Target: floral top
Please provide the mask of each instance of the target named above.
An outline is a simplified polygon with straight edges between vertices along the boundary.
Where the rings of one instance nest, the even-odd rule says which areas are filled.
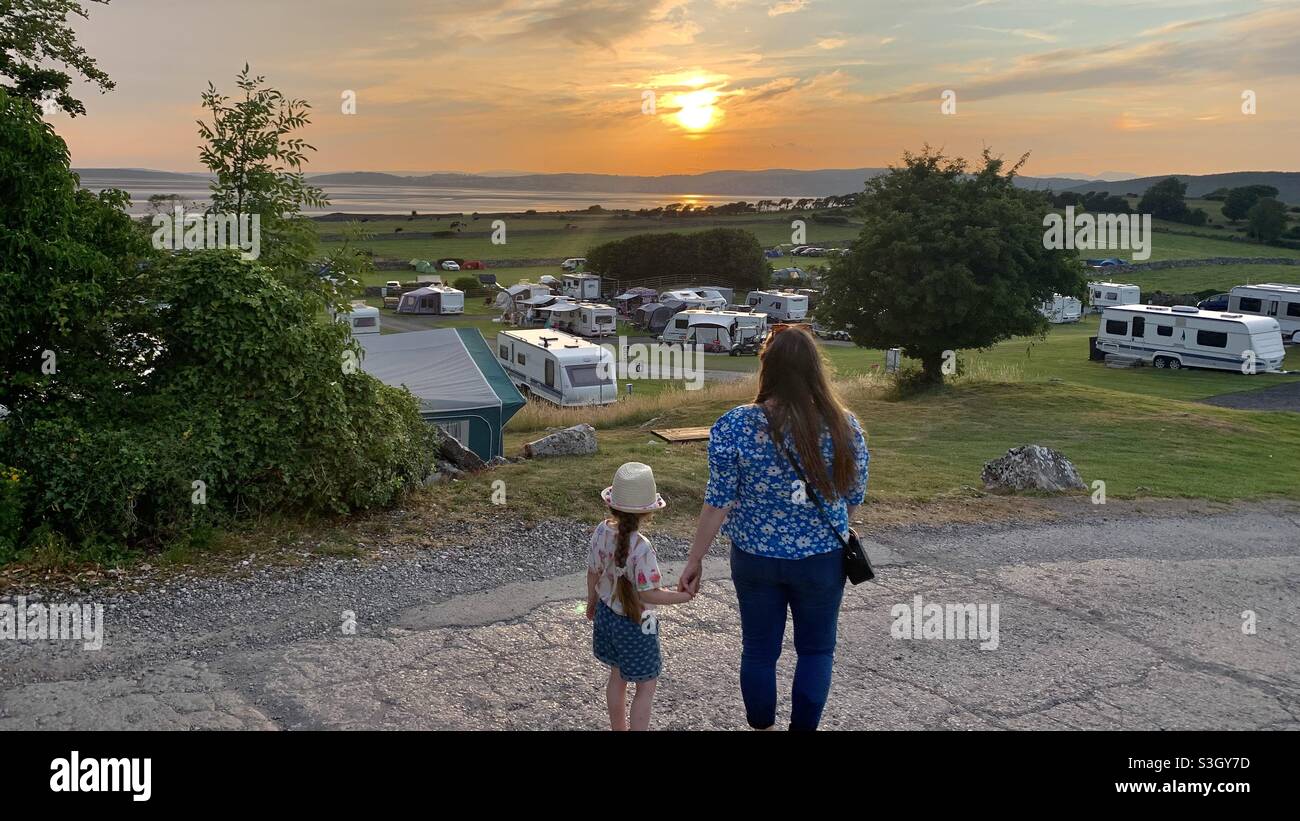
[[[588,560],[588,571],[600,574],[596,589],[600,599],[617,614],[625,615],[621,604],[613,595],[618,572],[614,562],[617,545],[617,527],[606,520],[597,526],[591,538]],[[638,532],[632,534],[624,571],[638,592],[660,588],[661,573],[656,554],[649,540]],[[654,610],[652,605],[644,604],[644,610]]]
[[[842,536],[848,534],[847,506],[863,503],[867,484],[869,453],[861,427],[855,417],[849,415],[858,478],[846,499],[822,500],[827,514],[824,518],[810,497],[815,491],[802,485],[796,472],[771,441],[762,408],[752,404],[736,407],[722,416],[712,427],[708,450],[710,474],[704,502],[716,508],[732,507],[722,530],[741,549],[749,553],[779,558],[798,559],[843,548],[826,521],[831,520]],[[828,468],[833,458],[833,443],[828,430],[822,436],[822,454]],[[798,458],[792,442],[787,441],[785,451],[793,458]]]

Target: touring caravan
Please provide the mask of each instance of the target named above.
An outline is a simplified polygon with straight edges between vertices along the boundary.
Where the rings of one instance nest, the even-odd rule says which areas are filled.
[[[1107,282],[1088,282],[1089,304],[1094,311],[1099,313],[1106,307],[1135,304],[1140,304],[1141,300],[1140,286],[1133,284],[1123,284]]]
[[[1300,345],[1300,285],[1275,283],[1239,286],[1231,289],[1228,300],[1228,310],[1235,313],[1271,317],[1277,321],[1284,339]]]
[[[1285,354],[1278,322],[1272,318],[1213,311],[1205,311],[1189,306],[1130,305],[1105,308],[1101,317],[1096,347],[1101,353],[1133,357],[1159,368],[1175,369],[1193,367],[1241,371],[1253,354],[1254,372],[1271,372],[1280,370]]]
[[[370,334],[380,334],[380,313],[377,307],[370,306],[362,302],[352,302],[350,312],[335,314],[334,320],[347,324],[353,335]]]
[[[614,403],[618,397],[614,356],[611,351],[581,338],[553,329],[504,330],[496,337],[498,361],[512,381],[525,396],[535,395],[561,406],[575,406]]]
[[[701,310],[687,310],[676,313],[664,328],[659,340],[666,343],[681,343],[703,346],[706,351],[729,352],[736,345],[746,341],[757,341],[765,335],[767,330],[767,316],[761,313]]]
[[[766,314],[771,322],[801,322],[806,318],[808,310],[808,296],[786,291],[766,291],[758,290],[749,292],[747,302],[755,311]]]
[[[698,289],[678,289],[663,292],[659,300],[661,304],[674,305],[680,310],[699,309],[722,309],[726,307],[728,301],[714,290],[710,295]]]
[[[618,312],[612,307],[600,304],[564,301],[551,306],[535,309],[535,313],[550,317],[548,327],[586,337],[599,337],[615,335]]]
[[[1052,324],[1061,324],[1077,322],[1082,318],[1082,302],[1078,299],[1054,293],[1052,300],[1041,303],[1039,310]]]
[[[431,285],[410,291],[401,296],[397,308],[397,312],[421,315],[429,314],[438,315],[464,313],[464,293],[459,290],[444,286]]]
[[[601,277],[593,274],[578,273],[564,274],[561,289],[563,294],[577,300],[584,300],[599,299],[601,295]]]

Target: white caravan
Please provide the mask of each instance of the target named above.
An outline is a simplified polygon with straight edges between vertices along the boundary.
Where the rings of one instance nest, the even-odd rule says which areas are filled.
[[[703,346],[707,350],[730,351],[734,345],[744,341],[761,339],[767,332],[767,316],[762,313],[692,309],[675,313],[664,329],[658,340],[667,343],[685,343]]]
[[[1238,286],[1230,290],[1227,310],[1236,313],[1270,317],[1278,322],[1284,339],[1300,345],[1300,285],[1275,283]]]
[[[619,398],[615,380],[616,366],[613,353],[608,349],[567,333],[551,329],[523,329],[500,332],[496,337],[498,362],[525,397],[538,396],[560,406],[576,406],[614,403]]]
[[[601,337],[614,335],[616,331],[617,315],[616,309],[606,305],[583,302],[579,303],[564,301],[548,306],[534,309],[534,313],[551,317],[547,327],[588,337]]]
[[[727,299],[716,291],[703,291],[699,289],[680,289],[662,292],[659,303],[679,306],[679,310],[700,309],[712,309],[716,310],[725,308],[727,304]]]
[[[1103,353],[1134,357],[1160,368],[1198,367],[1255,373],[1279,371],[1285,355],[1279,325],[1275,319],[1233,313],[1201,310],[1190,306],[1131,305],[1105,308],[1102,315],[1096,346]],[[1253,362],[1253,369],[1243,370],[1247,362]]]
[[[801,322],[806,318],[808,309],[808,296],[788,291],[767,291],[758,290],[749,292],[746,303],[755,311],[767,314],[770,321],[783,322]]]
[[[380,310],[376,307],[370,306],[362,302],[352,302],[350,312],[336,314],[334,317],[336,321],[347,324],[353,335],[367,334],[372,333],[376,334],[380,333]]]
[[[601,277],[593,274],[573,273],[564,275],[561,292],[565,295],[577,300],[599,299],[601,295]]]
[[[1039,310],[1052,324],[1061,324],[1077,322],[1082,318],[1082,303],[1079,299],[1058,294],[1054,294],[1052,300],[1041,303]]]
[[[1089,282],[1088,286],[1090,306],[1098,313],[1107,307],[1136,304],[1141,304],[1141,295],[1140,286],[1133,284],[1123,284],[1107,282]]]

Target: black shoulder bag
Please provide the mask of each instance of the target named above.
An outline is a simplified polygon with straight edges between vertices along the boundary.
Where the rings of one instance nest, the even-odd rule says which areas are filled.
[[[766,408],[760,404],[771,439],[778,452],[791,466],[804,486],[807,494],[814,502],[823,520],[830,528],[842,546],[843,565],[846,577],[854,585],[874,579],[875,574],[868,557],[856,533],[850,528],[847,540],[835,527],[814,489],[809,484],[804,473],[796,460],[786,450],[782,440],[774,430]]]

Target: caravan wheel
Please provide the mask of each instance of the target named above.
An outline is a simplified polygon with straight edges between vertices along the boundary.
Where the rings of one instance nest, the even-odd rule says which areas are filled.
[[[1168,361],[1165,357],[1161,356],[1156,356],[1153,361],[1153,367],[1160,369],[1164,369],[1168,367]]]

